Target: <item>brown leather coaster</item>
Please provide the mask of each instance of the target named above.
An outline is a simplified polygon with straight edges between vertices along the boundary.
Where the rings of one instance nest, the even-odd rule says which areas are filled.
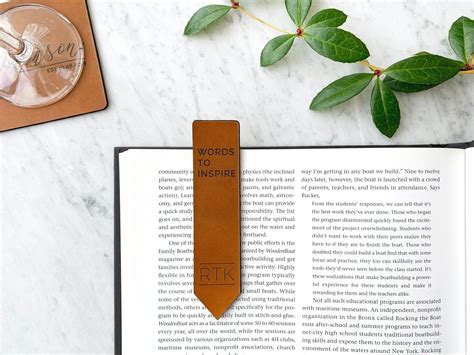
[[[238,121],[194,121],[193,126],[193,156],[194,178],[194,293],[213,315],[218,320],[222,315],[241,293],[240,276],[240,138]]]
[[[102,110],[107,107],[107,99],[92,30],[86,0],[12,0],[5,3],[0,2],[0,13],[18,5],[36,3],[50,7],[60,12],[72,22],[77,29],[84,43],[85,57],[85,65],[81,76],[75,88],[63,99],[49,106],[38,108],[21,108],[13,105],[4,100],[0,99],[0,131],[4,131],[84,114]]]

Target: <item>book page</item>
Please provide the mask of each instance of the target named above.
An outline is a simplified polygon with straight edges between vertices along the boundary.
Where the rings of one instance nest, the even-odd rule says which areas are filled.
[[[242,238],[242,294],[220,320],[215,320],[193,295],[192,151],[164,149],[146,150],[130,150],[120,154],[122,309],[122,338],[123,354],[267,354],[271,351],[283,354],[305,353],[324,354],[359,353],[384,354],[466,354],[465,225],[465,151],[454,149],[404,148],[360,148],[356,149],[244,149],[241,154]]]
[[[474,332],[474,304],[472,300],[474,300],[474,249],[474,148],[468,148],[466,151],[466,273],[466,286],[467,290],[466,295],[467,305],[467,334],[471,336],[467,336],[467,349],[469,354],[474,352],[474,339],[472,335]]]

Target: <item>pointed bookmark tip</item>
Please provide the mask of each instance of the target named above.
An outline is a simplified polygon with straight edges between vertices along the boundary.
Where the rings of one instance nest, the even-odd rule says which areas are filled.
[[[226,312],[230,307],[237,299],[241,293],[239,288],[238,292],[233,296],[228,297],[224,297],[221,299],[215,300],[217,299],[211,299],[207,300],[207,298],[203,297],[198,294],[197,290],[195,290],[194,294],[206,308],[213,316],[218,321]]]

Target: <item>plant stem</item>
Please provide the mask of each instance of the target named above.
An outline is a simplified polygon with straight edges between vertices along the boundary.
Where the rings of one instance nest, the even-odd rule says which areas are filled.
[[[374,71],[378,70],[382,72],[385,70],[382,68],[378,67],[371,64],[366,60],[363,60],[358,63],[368,68],[373,71]]]
[[[291,32],[287,31],[269,23],[257,17],[239,5],[234,8],[240,11],[247,16],[266,26],[271,28],[279,32],[287,34],[292,34]]]

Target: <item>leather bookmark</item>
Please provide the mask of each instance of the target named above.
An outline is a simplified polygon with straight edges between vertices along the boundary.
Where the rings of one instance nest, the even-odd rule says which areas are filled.
[[[220,318],[227,309],[241,293],[240,274],[240,138],[238,121],[194,121],[193,126],[193,157],[194,179],[194,292],[197,297],[213,315],[216,319]]]

